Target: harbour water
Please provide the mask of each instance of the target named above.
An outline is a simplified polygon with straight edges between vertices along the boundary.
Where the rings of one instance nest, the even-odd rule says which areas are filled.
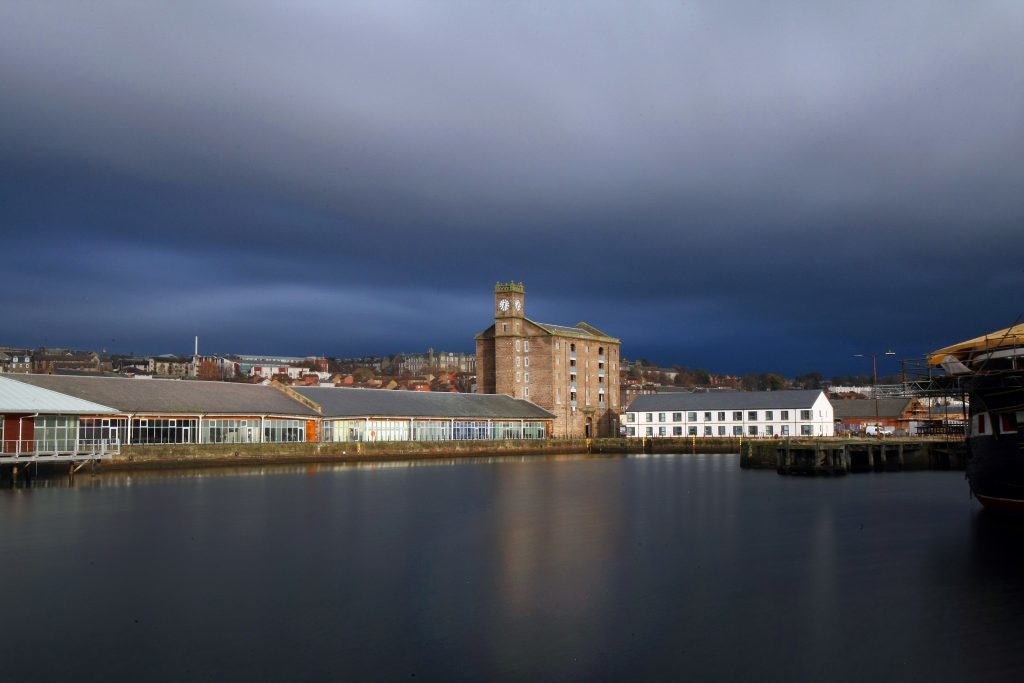
[[[577,456],[424,463],[80,476],[74,480],[37,480],[31,487],[0,490],[0,679],[13,681],[212,680],[535,680],[1020,680],[1024,669],[1024,524],[991,516],[969,499],[962,473],[926,471],[808,479],[740,469],[737,455],[670,455],[593,458]]]

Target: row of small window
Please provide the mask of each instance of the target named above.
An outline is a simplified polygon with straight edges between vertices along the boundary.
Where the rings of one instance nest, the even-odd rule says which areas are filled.
[[[605,351],[604,347],[598,347],[598,354],[599,358],[603,358],[605,355]],[[570,343],[570,353],[575,353],[577,349],[575,343]],[[556,340],[555,343],[555,350],[560,350],[560,342]],[[590,349],[589,343],[584,348],[585,352],[589,353]]]
[[[524,352],[529,353],[529,340],[525,339],[521,340],[523,344],[519,344],[520,340],[516,339],[515,342],[515,350],[519,351],[520,347]],[[603,361],[604,355],[604,347],[600,346],[597,350],[597,357]],[[569,353],[575,353],[575,344],[569,344]],[[562,346],[557,342],[555,342],[555,350],[558,350]],[[590,353],[590,347],[588,344],[587,348],[587,352]]]
[[[602,386],[598,392],[598,407],[602,408],[606,407],[606,397],[605,390]],[[575,387],[571,387],[569,393],[569,400],[571,405],[576,406],[577,394]],[[555,402],[558,404],[562,403],[562,391],[561,387],[555,387]],[[585,405],[591,406],[591,393],[588,387],[585,394]],[[614,399],[612,403],[614,406]]]
[[[813,410],[799,410],[801,420],[813,420]],[[747,421],[758,421],[759,410],[746,411]],[[776,411],[772,410],[764,410],[762,420],[770,421],[775,419],[774,415]],[[695,423],[698,419],[698,412],[692,411],[686,413],[686,421]],[[732,411],[732,421],[744,421],[744,411]],[[703,422],[715,421],[713,411],[704,411],[703,416]],[[790,410],[779,410],[779,419],[784,421],[790,419]],[[727,421],[728,411],[717,411],[717,421],[722,422]],[[683,412],[672,412],[672,422],[682,422]],[[657,422],[666,422],[668,413],[660,411],[657,415]],[[644,413],[644,422],[653,422],[655,413]],[[637,413],[627,413],[627,422],[636,422]]]
[[[684,436],[683,427],[679,426],[671,427],[671,435],[668,426],[657,427],[657,435],[654,427],[645,427],[644,436]],[[761,428],[755,425],[749,425],[746,432],[747,436],[775,436],[774,425],[766,425]],[[708,437],[717,436],[727,436],[727,427],[718,425],[716,434],[712,426],[704,426],[702,435]],[[813,425],[800,425],[800,434],[804,436],[813,435]],[[743,426],[737,425],[732,427],[732,436],[744,436]],[[779,436],[790,436],[790,425],[781,425]],[[687,428],[686,436],[698,436],[698,427],[692,426]],[[637,436],[637,427],[627,427],[627,436]]]
[[[570,373],[574,375],[577,373],[578,364],[574,356],[569,360]],[[606,370],[604,361],[602,356],[598,363],[598,367],[599,375],[603,376],[603,374]],[[557,355],[555,358],[555,365],[560,366],[560,359]],[[584,366],[589,372],[589,360],[586,360]],[[616,365],[612,361],[611,365],[611,369],[614,370]]]

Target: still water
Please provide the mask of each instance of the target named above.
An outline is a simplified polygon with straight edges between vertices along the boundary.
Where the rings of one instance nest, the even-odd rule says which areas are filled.
[[[227,680],[779,680],[1021,680],[1024,675],[1024,526],[988,516],[970,498],[961,472],[870,473],[833,479],[781,477],[771,471],[740,471],[736,455],[518,459],[422,465],[346,466],[88,477],[25,489],[0,489],[0,681]]]

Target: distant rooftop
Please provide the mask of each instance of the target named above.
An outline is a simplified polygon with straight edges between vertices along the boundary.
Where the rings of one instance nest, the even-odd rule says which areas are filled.
[[[318,358],[313,356],[305,357],[273,356],[263,355],[245,355],[239,354],[232,357],[242,362],[253,363],[281,363],[306,362]]]
[[[899,417],[909,409],[914,399],[909,398],[852,399],[834,399],[830,399],[834,409],[834,415],[836,419],[852,419],[882,417],[887,418],[894,418]]]

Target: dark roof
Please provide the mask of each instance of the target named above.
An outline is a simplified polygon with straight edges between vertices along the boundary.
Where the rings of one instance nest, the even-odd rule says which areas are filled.
[[[278,389],[270,386],[220,382],[165,379],[141,379],[110,377],[29,374],[25,375],[8,375],[9,378],[78,398],[108,406],[127,413],[206,414],[259,415],[264,414],[314,416],[315,411]]]
[[[529,321],[550,333],[559,336],[566,336],[615,343],[620,341],[584,322],[581,322],[572,327],[539,322],[527,319]]]
[[[610,343],[620,343],[619,339],[613,337],[584,322],[580,322],[575,327],[537,322],[528,318],[522,319],[534,325],[541,330],[551,335]],[[487,337],[494,333],[494,324],[475,336],[478,339]]]
[[[292,390],[321,406],[324,417],[424,417],[502,419],[550,419],[555,416],[529,401],[513,398],[505,395],[410,391],[332,387],[292,387]]]
[[[656,393],[737,393],[737,390],[733,389],[722,389],[696,390],[687,387],[670,385],[658,385],[654,387]]]
[[[830,399],[834,409],[834,419],[848,419],[881,417],[886,418],[897,418],[901,416],[909,409],[913,399],[909,398],[882,398],[877,400],[871,399]]]
[[[824,393],[820,390],[794,390],[788,391],[671,393],[640,395],[627,407],[629,412],[659,411],[773,409],[794,409],[809,408]]]

